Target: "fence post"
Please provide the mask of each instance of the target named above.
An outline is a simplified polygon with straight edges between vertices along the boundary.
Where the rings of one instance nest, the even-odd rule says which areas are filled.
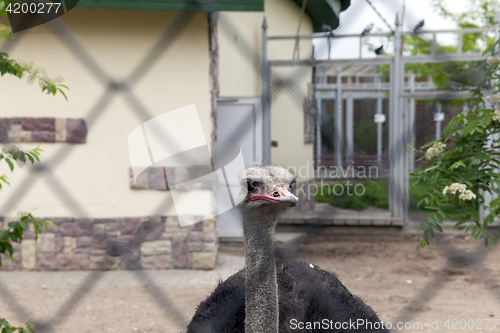
[[[409,129],[410,133],[409,140],[413,147],[416,143],[415,122],[415,116],[416,102],[414,98],[409,99],[409,120],[408,118],[410,128]],[[415,150],[411,149],[409,152],[409,172],[414,172],[415,164]],[[410,82],[410,91],[415,93],[415,74],[411,73],[409,78]]]
[[[436,123],[435,126],[435,139],[436,141],[440,139],[441,137],[441,123],[444,119],[444,117],[442,113],[442,105],[439,101],[436,105],[436,112],[434,116],[434,119]]]
[[[343,168],[342,161],[343,137],[342,129],[343,121],[343,108],[342,85],[342,81],[341,68],[339,64],[337,67],[337,92],[336,96],[335,117],[335,145],[334,145],[336,161],[336,168]]]
[[[262,67],[261,71],[262,91],[262,101],[263,139],[263,150],[262,159],[264,164],[271,164],[271,124],[270,105],[271,101],[270,94],[270,70],[267,57],[267,22],[265,16],[262,25]]]
[[[403,138],[401,103],[401,62],[401,36],[399,18],[396,13],[394,36],[394,55],[391,68],[391,88],[389,126],[389,151],[390,173],[389,200],[390,210],[392,216],[403,216],[403,211],[402,191],[403,183],[403,161],[404,157],[402,144]]]
[[[348,167],[353,166],[354,145],[353,140],[353,96],[351,95],[346,97],[346,125],[345,123],[346,129],[346,158]]]
[[[381,167],[382,157],[382,127],[383,123],[378,121],[377,126],[377,159],[378,167]],[[376,77],[377,87],[378,90],[377,95],[376,113],[380,115],[382,114],[382,107],[383,105],[381,89],[381,81],[380,77]]]

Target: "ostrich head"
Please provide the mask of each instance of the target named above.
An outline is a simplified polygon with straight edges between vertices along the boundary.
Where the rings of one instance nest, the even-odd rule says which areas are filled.
[[[292,173],[285,168],[272,166],[254,166],[241,173],[240,178],[241,185],[247,190],[247,197],[239,207],[243,214],[251,214],[257,221],[264,222],[271,222],[273,225],[279,215],[288,209],[297,205],[298,201],[297,197],[291,193],[291,188],[294,181],[294,177]]]

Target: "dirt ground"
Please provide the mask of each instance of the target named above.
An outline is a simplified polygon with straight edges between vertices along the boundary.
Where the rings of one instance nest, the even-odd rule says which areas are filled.
[[[379,313],[383,321],[391,320],[417,291],[427,284],[446,262],[445,257],[435,244],[416,252],[417,237],[406,237],[399,234],[388,236],[350,234],[316,235],[301,249],[300,259],[314,264],[325,270],[335,272],[350,291],[362,298]],[[72,312],[57,328],[57,332],[177,332],[181,331],[145,290],[131,271],[106,272],[95,288],[91,289]],[[457,268],[456,273],[450,277],[429,302],[407,323],[417,328],[404,330],[404,332],[495,332],[500,331],[500,322],[494,326],[500,316],[500,304],[491,293],[469,268]],[[38,317],[48,319],[62,308],[69,308],[65,303],[90,272],[1,272],[0,281],[8,286],[15,299]],[[188,318],[192,316],[198,303],[213,290],[218,277],[225,279],[243,266],[243,255],[242,244],[221,245],[218,267],[213,271],[150,271],[149,275],[158,286],[171,297],[177,308]],[[498,246],[488,253],[484,264],[496,278],[500,273],[499,250]],[[0,317],[4,317],[16,324],[19,317],[5,303],[7,298],[3,297],[0,303]],[[477,243],[462,236],[452,236],[452,243],[463,250],[474,248]],[[449,328],[444,326],[449,319]]]

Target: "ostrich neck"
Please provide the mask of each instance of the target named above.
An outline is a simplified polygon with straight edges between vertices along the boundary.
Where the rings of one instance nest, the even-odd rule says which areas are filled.
[[[246,272],[245,293],[245,304],[246,310],[245,329],[245,333],[278,333],[278,289],[277,284],[274,251],[273,237],[276,220],[260,221],[249,214],[243,214],[243,224],[245,251]]]

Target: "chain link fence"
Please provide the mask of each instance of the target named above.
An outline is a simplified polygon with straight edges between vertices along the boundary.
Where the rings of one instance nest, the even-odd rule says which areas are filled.
[[[280,249],[282,256],[290,260],[297,259],[300,247],[314,235],[321,231],[327,219],[332,225],[372,225],[403,226],[402,217],[394,218],[389,215],[389,179],[392,172],[389,159],[390,81],[379,74],[377,65],[319,63],[312,65],[270,65],[270,80],[271,163],[295,168],[297,175],[308,184],[324,185],[350,181],[355,185],[369,180],[375,182],[378,195],[387,198],[375,212],[362,205],[350,204],[349,211],[340,209],[332,210],[328,203],[316,203],[316,193],[306,192],[298,214],[284,218],[284,222],[312,213],[318,213],[303,226],[304,237]],[[70,209],[72,214],[82,218],[77,221],[91,225],[92,239],[105,251],[103,258],[52,316],[38,319],[12,290],[0,279],[0,297],[23,323],[33,320],[35,332],[56,332],[60,326],[95,289],[107,270],[118,264],[130,271],[158,307],[179,330],[183,330],[188,319],[176,302],[141,265],[137,255],[139,246],[157,227],[156,216],[145,220],[127,241],[118,241],[107,232],[94,232],[95,220],[73,192],[57,175],[57,168],[74,152],[75,146],[63,145],[55,152],[50,160],[30,169],[13,194],[0,207],[0,211],[5,211],[19,203],[29,192],[36,178],[44,177],[48,186]],[[90,132],[105,114],[114,97],[119,94],[142,123],[154,117],[133,89],[172,46],[184,27],[189,24],[194,14],[189,12],[179,12],[170,22],[156,42],[135,68],[122,77],[114,77],[108,73],[95,56],[82,44],[69,27],[59,19],[46,24],[85,70],[106,88],[84,117]],[[487,251],[481,245],[471,253],[458,250],[446,239],[437,238],[436,242],[446,258],[446,264],[407,304],[395,317],[400,321],[409,321],[432,298],[458,266],[469,266],[499,302],[500,300],[499,282],[484,268],[483,261]],[[440,106],[430,101],[414,101],[409,107],[408,115],[413,117],[411,136],[401,142],[415,141],[415,148],[433,139],[452,116],[461,110],[461,106]],[[409,90],[429,91],[435,89],[430,81],[421,81],[407,74],[404,80]],[[418,166],[416,160],[423,155],[417,152],[406,156],[410,169]],[[3,44],[2,50],[8,52],[23,41],[21,37]],[[172,204],[166,199],[159,207],[151,212],[151,216],[161,214],[163,206]],[[233,35],[231,25],[221,27],[223,34]],[[254,58],[245,53],[244,57],[251,67],[255,66]],[[417,213],[410,216],[410,220],[417,222],[423,217]],[[253,48],[240,39],[246,50]],[[445,112],[445,120],[440,120],[440,112]]]

